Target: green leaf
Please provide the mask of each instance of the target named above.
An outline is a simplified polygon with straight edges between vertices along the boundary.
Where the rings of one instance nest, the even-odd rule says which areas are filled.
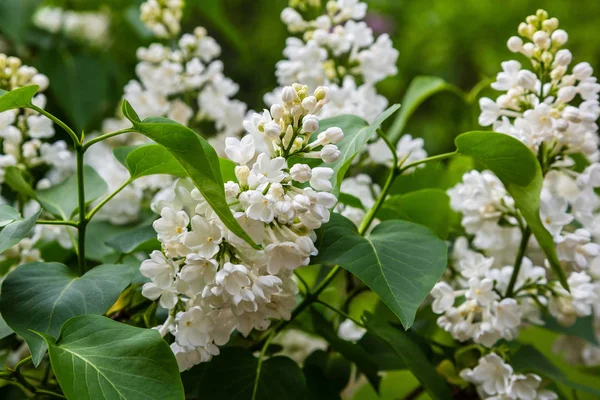
[[[406,330],[413,324],[417,309],[429,293],[444,271],[447,263],[447,249],[446,244],[425,227],[407,221],[393,220],[386,221],[378,225],[365,238],[359,235],[354,224],[349,220],[335,213],[331,221],[322,228],[318,235],[317,246],[319,253],[312,261],[313,264],[338,264],[360,278],[364,283],[381,297],[384,302],[400,319]]]
[[[531,372],[540,375],[553,381],[561,383],[574,389],[584,391],[600,397],[600,389],[598,389],[569,380],[565,373],[556,366],[539,351],[534,346],[528,345],[522,345],[510,359],[510,363],[515,371],[520,373],[527,372]]]
[[[431,76],[417,76],[411,81],[401,102],[402,107],[393,124],[388,133],[388,137],[392,143],[396,143],[400,138],[409,119],[419,106],[426,100],[437,93],[444,91],[451,91],[463,98],[464,95],[460,89],[453,85],[448,83],[442,78]]]
[[[594,316],[589,316],[576,319],[575,323],[567,327],[559,324],[552,316],[548,315],[544,318],[545,322],[543,328],[556,332],[571,336],[577,337],[596,345],[600,344],[595,334],[594,321]]]
[[[377,367],[380,371],[387,371],[398,370],[407,368],[405,362],[395,353],[389,351],[389,347],[383,339],[376,335],[368,331],[365,334],[357,343],[360,346],[371,356],[372,360],[376,363]]]
[[[9,326],[16,332],[23,337],[29,346],[35,366],[39,365],[46,350],[43,340],[30,330],[56,335],[59,333],[61,325],[71,317],[86,314],[104,314],[117,299],[123,289],[129,285],[134,272],[131,267],[124,265],[105,264],[95,267],[80,277],[63,264],[35,262],[19,266],[3,280],[0,296],[0,312]]]
[[[6,184],[10,187],[16,192],[32,198],[36,198],[35,192],[29,183],[28,183],[23,174],[23,170],[15,166],[10,166],[5,168],[5,175],[4,179]]]
[[[387,198],[377,216],[382,221],[393,219],[399,219],[414,222],[426,226],[438,235],[442,239],[447,239],[448,233],[450,212],[449,199],[444,190],[438,189],[425,189],[401,195],[395,195]]]
[[[8,92],[6,92],[0,96],[0,113],[8,110],[28,107],[32,102],[32,100],[40,87],[36,85],[31,85],[12,90]]]
[[[10,206],[6,205],[2,204],[4,205],[0,205],[0,227],[3,227],[11,223],[16,220],[20,220],[21,219],[21,215],[20,214],[17,210]]]
[[[339,159],[335,162],[331,164],[319,164],[319,166],[324,166],[332,168],[335,173],[331,180],[334,188],[333,194],[337,196],[341,183],[355,156],[363,151],[368,141],[375,135],[377,130],[385,120],[400,108],[400,105],[396,104],[391,106],[379,115],[370,125],[364,120],[356,116],[350,115],[343,115],[321,120],[319,126],[319,131],[312,136],[316,138],[318,134],[330,127],[338,127],[342,129],[344,133],[344,138],[337,145],[341,153]]]
[[[77,176],[73,175],[57,185],[36,192],[38,200],[44,209],[54,215],[63,219],[69,219],[78,208],[78,192]],[[108,187],[106,183],[96,172],[91,166],[86,165],[84,168],[84,187],[86,205],[104,194],[108,191]]]
[[[39,333],[48,346],[51,365],[60,386],[68,399],[81,399],[84,393],[88,399],[129,399],[184,400],[184,394],[176,360],[169,346],[156,330],[139,328],[124,324],[99,315],[82,315],[70,319],[61,327],[58,341],[46,333]]]
[[[338,198],[338,202],[351,207],[352,207],[364,210],[364,207],[361,201],[361,200],[354,196],[346,193],[340,192]]]
[[[136,130],[163,146],[174,156],[202,194],[211,207],[226,227],[255,248],[259,248],[239,224],[231,212],[225,198],[223,178],[220,169],[219,159],[215,151],[206,140],[187,127],[165,118],[148,118],[141,122],[128,102],[123,101],[123,113],[132,123]]]
[[[118,225],[113,225],[106,221],[102,221],[92,220],[88,225],[86,231],[85,245],[86,247],[86,258],[102,263],[112,263],[118,258],[118,254],[113,248],[106,245],[106,242],[118,235],[128,231],[132,228],[128,226]]]
[[[235,170],[236,164],[232,161],[227,159],[221,158],[219,158],[219,162],[221,174],[224,182],[233,181],[233,182],[237,182],[237,178],[235,174]]]
[[[160,249],[160,244],[158,241],[156,232],[151,225],[143,225],[135,229],[124,232],[105,242],[108,246],[115,249],[119,254],[127,254],[138,251],[143,248],[152,249]]]
[[[537,159],[530,149],[520,141],[508,135],[504,134],[486,131],[475,131],[461,134],[454,140],[458,149],[462,154],[469,155],[489,169],[501,180],[517,206],[544,252],[554,272],[563,286],[568,289],[568,285],[565,274],[558,259],[553,239],[542,223],[540,215],[540,195],[543,183],[542,171]]]
[[[311,309],[311,320],[315,333],[321,336],[329,343],[333,350],[337,351],[347,359],[355,363],[357,367],[367,378],[372,386],[378,390],[381,377],[378,376],[377,366],[369,354],[364,349],[355,343],[344,340],[340,338],[327,320],[315,309]]]
[[[296,363],[287,357],[279,356],[272,357],[262,363],[259,377],[256,380],[257,374],[258,361],[249,350],[237,347],[226,347],[221,349],[221,354],[213,358],[210,362],[201,364],[184,373],[183,379],[193,381],[195,390],[188,390],[188,394],[191,398],[204,399],[253,400],[307,400],[312,398],[307,388],[305,378],[302,371]],[[256,396],[252,397],[256,382]]]
[[[444,400],[453,398],[452,394],[443,377],[437,373],[435,367],[429,360],[426,355],[417,342],[412,339],[410,334],[397,329],[386,323],[378,321],[367,322],[368,331],[376,335],[381,339],[389,346],[389,350],[402,359],[405,364],[418,379],[431,397],[433,400]]]
[[[340,394],[347,385],[350,379],[352,371],[352,366],[350,362],[339,354],[331,352],[327,353],[322,350],[316,350],[305,359],[303,365],[303,371],[306,378],[307,385],[314,399],[321,400],[326,400],[341,399]]]
[[[126,158],[126,166],[130,173],[133,180],[144,176],[158,174],[168,174],[183,177],[187,176],[186,172],[176,158],[172,156],[170,152],[163,146],[156,144],[148,144],[136,148],[129,152]]]
[[[27,218],[9,223],[0,232],[0,254],[20,242],[23,238],[27,236],[34,227],[37,220],[42,210],[39,211]]]
[[[12,329],[8,326],[2,317],[0,315],[0,339],[2,339],[14,333]]]

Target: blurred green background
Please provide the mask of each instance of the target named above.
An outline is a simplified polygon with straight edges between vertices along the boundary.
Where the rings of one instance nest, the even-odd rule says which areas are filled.
[[[99,128],[102,120],[114,114],[125,83],[135,77],[135,49],[154,41],[153,37],[139,22],[139,0],[0,0],[0,51],[19,56],[26,62],[37,67],[50,78],[49,107],[77,128],[92,131]],[[465,0],[459,1],[437,0],[369,0],[368,22],[377,33],[388,32],[400,54],[398,61],[399,74],[380,83],[379,89],[392,103],[400,102],[407,86],[414,77],[420,75],[439,76],[467,91],[483,79],[493,77],[500,69],[500,62],[516,57],[505,48],[506,39],[516,33],[518,24],[541,7],[560,20],[560,26],[570,34],[568,48],[573,52],[575,63],[586,59],[596,68],[600,61],[600,40],[597,24],[600,13],[600,1],[530,0]],[[263,108],[262,95],[276,86],[274,64],[281,59],[287,33],[278,16],[287,4],[287,0],[187,0],[182,32],[191,32],[196,25],[204,26],[223,48],[222,57],[226,74],[240,85],[238,98],[246,102],[251,109]],[[449,93],[441,94],[426,102],[409,124],[406,132],[425,137],[428,150],[433,154],[452,148],[452,137],[463,131],[476,128],[477,105],[469,107]],[[38,29],[31,23],[34,10],[41,5],[54,5],[73,10],[105,10],[111,14],[111,27],[109,45],[93,48]]]

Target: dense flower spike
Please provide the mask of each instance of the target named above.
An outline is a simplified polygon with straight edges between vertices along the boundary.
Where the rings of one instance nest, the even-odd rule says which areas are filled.
[[[207,35],[205,28],[197,27],[192,34],[182,35],[175,49],[155,42],[147,48],[139,48],[137,54],[139,62],[136,67],[137,80],[131,80],[125,87],[123,96],[136,110],[141,117],[160,116],[167,117],[192,128],[202,127],[201,131],[207,134],[212,124],[214,135],[206,139],[222,154],[225,137],[234,137],[240,135],[247,107],[243,102],[233,99],[239,88],[237,84],[223,74],[223,63],[218,59],[221,49],[214,39]],[[172,178],[165,175],[154,175],[137,180],[119,193],[98,215],[116,224],[126,224],[137,218],[144,199],[172,182]],[[129,178],[129,173],[111,154],[113,146],[126,145],[137,145],[148,142],[148,138],[135,134],[124,134],[95,145],[86,156],[86,162],[95,168],[113,191]],[[117,118],[106,119],[103,124],[104,133],[129,127],[131,123],[119,114]]]
[[[311,255],[316,255],[314,230],[330,220],[330,211],[338,200],[330,193],[333,170],[326,167],[311,167],[304,163],[290,164],[291,157],[320,158],[326,163],[334,161],[340,154],[335,144],[344,139],[341,129],[332,127],[319,134],[316,140],[310,142],[311,134],[318,130],[319,122],[314,116],[328,101],[328,88],[318,87],[311,96],[307,86],[296,84],[282,88],[282,105],[278,104],[246,121],[244,125],[249,134],[239,140],[234,137],[226,138],[225,154],[238,165],[235,170],[236,180],[225,183],[225,192],[230,208],[242,226],[264,250],[256,251],[225,228],[198,190],[188,180],[181,180],[158,195],[153,207],[162,216],[153,224],[164,251],[154,251],[150,258],[142,263],[141,273],[152,280],[144,285],[142,293],[169,310],[169,319],[158,329],[162,333],[171,332],[176,338],[172,346],[182,371],[219,353],[218,347],[227,343],[234,329],[246,336],[254,329],[266,330],[273,319],[289,319],[298,289],[292,273],[295,269],[308,264]],[[256,154],[256,148],[264,148],[265,152]]]
[[[594,306],[600,299],[600,277],[591,265],[600,255],[596,225],[600,200],[594,190],[600,184],[597,180],[598,140],[596,120],[600,114],[598,99],[599,86],[588,63],[581,63],[570,69],[571,53],[563,47],[567,40],[567,33],[558,29],[558,20],[550,17],[541,9],[519,26],[519,34],[532,42],[524,43],[522,38],[512,37],[507,44],[510,50],[524,55],[531,61],[532,71],[523,69],[518,61],[506,61],[491,88],[505,92],[496,99],[482,98],[480,102],[482,110],[479,121],[484,126],[493,125],[494,130],[518,138],[538,155],[544,175],[540,214],[543,224],[554,238],[559,258],[567,274],[570,291],[564,289],[546,266],[547,262],[534,238],[522,243],[526,230],[526,223],[511,197],[500,180],[490,171],[471,171],[463,176],[463,181],[448,191],[452,208],[462,214],[462,225],[468,237],[455,240],[451,262],[454,272],[434,287],[432,309],[439,315],[438,324],[460,342],[471,341],[493,349],[500,339],[513,340],[518,337],[519,329],[526,324],[545,325],[543,314],[545,310],[562,325],[571,326],[578,318],[594,315]],[[540,383],[539,377],[513,374],[512,367],[492,353],[480,359],[477,368],[461,372],[463,379],[476,384],[481,398],[503,397],[514,399],[557,398],[547,393],[543,396],[537,390]],[[575,153],[584,154],[587,167],[579,170],[570,156]],[[560,341],[556,350],[562,347],[578,347],[581,351],[581,342]],[[525,257],[517,256],[523,248]],[[598,354],[588,349],[586,354]]]
[[[396,64],[398,53],[387,34],[375,38],[372,31],[362,19],[366,16],[367,4],[357,1],[331,0],[323,6],[320,2],[306,3],[293,1],[281,14],[281,19],[287,26],[290,33],[301,37],[292,36],[287,39],[284,54],[286,58],[278,63],[276,73],[280,85],[288,85],[296,81],[306,83],[311,90],[321,85],[327,85],[330,89],[330,102],[320,111],[319,116],[323,118],[346,114],[358,115],[370,122],[387,107],[387,100],[378,94],[374,85],[385,78],[397,74]],[[267,103],[272,104],[277,101],[277,95],[281,88],[264,97]],[[302,15],[314,15],[319,13],[324,13],[313,20],[306,21]]]
[[[184,0],[146,0],[140,7],[142,21],[158,38],[171,38],[175,37],[179,34],[181,29],[180,22],[183,15],[183,9],[185,4]]]

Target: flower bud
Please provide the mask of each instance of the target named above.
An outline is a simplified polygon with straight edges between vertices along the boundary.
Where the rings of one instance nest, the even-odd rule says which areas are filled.
[[[248,178],[250,174],[250,168],[247,166],[243,165],[241,166],[236,166],[235,169],[235,175],[240,185],[245,186],[247,185]]]
[[[308,115],[303,118],[303,124],[302,126],[304,131],[311,134],[315,132],[319,129],[319,122],[316,116],[312,115]]]
[[[298,119],[304,114],[304,110],[302,106],[299,104],[295,104],[291,109],[290,111],[292,116],[297,119]]]
[[[337,144],[338,143],[344,138],[344,134],[342,130],[338,127],[330,127],[323,133],[326,135],[324,135],[327,141],[333,144]]]
[[[523,40],[517,36],[513,36],[508,40],[507,45],[508,48],[511,52],[516,53],[521,51],[523,46]]]
[[[559,80],[563,77],[566,72],[566,67],[564,66],[558,66],[551,71],[550,75],[552,80]]]
[[[559,23],[558,19],[553,17],[542,22],[542,28],[547,31],[551,32],[557,29],[559,25]]]
[[[528,42],[523,45],[522,52],[525,56],[530,57],[531,57],[534,55],[535,51],[535,47],[533,43]]]
[[[543,21],[547,19],[548,17],[548,12],[542,9],[538,9],[536,12],[536,17],[541,21]]]
[[[273,104],[270,108],[270,113],[272,117],[274,120],[278,120],[282,118],[284,114],[284,109],[282,105],[278,104]]]
[[[557,101],[561,103],[567,103],[571,101],[575,97],[577,93],[577,89],[573,86],[566,86],[559,89],[557,95]]]
[[[533,91],[535,88],[537,81],[537,76],[532,72],[528,70],[520,70],[517,75],[517,80],[518,84],[528,90]]]
[[[331,144],[327,144],[329,145],[326,145],[321,149],[320,156],[323,161],[324,162],[328,164],[333,163],[339,159],[340,155],[341,154],[339,150],[336,145]]]
[[[562,113],[562,117],[567,120],[571,122],[578,123],[581,121],[579,109],[576,107],[570,106],[566,106]]]
[[[271,139],[278,139],[281,133],[281,126],[277,123],[273,121],[272,121],[264,125],[264,132],[267,137]]]
[[[311,179],[312,173],[310,166],[306,164],[294,164],[290,170],[290,173],[293,180],[302,183],[309,181]]]
[[[555,120],[553,124],[553,128],[560,132],[564,132],[568,129],[569,123],[564,119],[560,118],[560,119]]]
[[[328,101],[329,93],[329,89],[326,87],[320,86],[315,89],[314,95],[317,100],[318,101],[322,101],[326,102]]]
[[[548,51],[544,51],[544,52],[541,56],[541,60],[543,64],[548,65],[553,61],[553,54]]]
[[[225,196],[228,198],[235,198],[240,192],[240,188],[238,184],[232,181],[229,181],[224,184]]]
[[[566,44],[568,40],[568,36],[567,32],[561,29],[554,31],[551,36],[552,41],[554,45],[559,46]]]
[[[44,91],[48,88],[49,84],[49,80],[45,75],[41,74],[37,74],[32,77],[31,82],[31,83],[39,86],[39,92]]]
[[[292,103],[296,100],[298,96],[296,91],[293,87],[289,86],[287,86],[282,89],[281,98],[284,103]]]
[[[588,78],[592,76],[593,72],[593,68],[591,66],[588,62],[582,62],[578,64],[573,68],[573,74],[577,80],[583,80]]]
[[[569,65],[572,59],[572,55],[570,51],[566,49],[563,49],[556,52],[554,59],[554,64],[557,66],[565,66]]]
[[[308,96],[302,100],[302,106],[305,110],[309,112],[313,111],[317,103],[317,100],[315,96]]]
[[[533,38],[532,39],[535,44],[542,49],[546,49],[550,47],[551,42],[547,32],[543,31],[538,31],[533,34]]]

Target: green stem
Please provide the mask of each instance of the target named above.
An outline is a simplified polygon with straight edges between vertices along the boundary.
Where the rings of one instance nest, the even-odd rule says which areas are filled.
[[[83,144],[83,152],[88,151],[86,150],[94,144],[112,137],[125,133],[135,132],[134,128],[130,127],[101,135],[94,138]]]
[[[120,192],[128,185],[134,180],[130,178],[126,181],[113,192],[107,196],[90,211],[85,218],[88,221],[108,202],[113,198]]]
[[[526,227],[522,234],[522,238],[520,244],[517,256],[515,262],[513,271],[506,291],[505,297],[513,297],[514,290],[519,273],[529,240],[531,235],[531,231],[529,227]]]
[[[80,144],[74,147],[76,151],[77,171],[78,195],[79,219],[77,227],[78,229],[78,257],[80,274],[83,275],[86,271],[85,248],[85,237],[87,224],[88,220],[86,218],[85,195],[84,172],[84,152]]]
[[[73,221],[57,220],[37,220],[36,222],[37,224],[48,225],[63,225],[76,227],[78,226],[78,222]]]
[[[362,328],[366,328],[364,324],[343,311],[321,300],[316,300],[316,303],[322,305],[335,312],[341,316],[345,318],[350,320],[360,327]]]
[[[433,156],[420,160],[414,162],[406,165],[399,168],[399,174],[400,174],[411,168],[421,164],[427,163],[433,161],[441,160],[447,158],[457,155],[460,152],[457,150],[453,151],[455,152],[445,153]]]
[[[35,394],[36,388],[28,381],[25,378],[20,371],[21,367],[26,364],[32,362],[32,357],[28,356],[16,364],[12,373],[12,377],[24,387],[28,390]]]
[[[258,386],[264,357],[267,349],[271,341],[276,335],[276,330],[272,330],[266,340],[261,350],[258,360],[254,385],[253,389],[252,400],[256,400]]]
[[[63,398],[61,399],[67,398],[63,395],[49,390],[43,389],[37,389],[36,392],[36,394],[44,394],[58,398]]]
[[[305,289],[306,293],[309,293],[310,289],[309,285],[308,284],[304,278],[299,274],[296,272],[294,272],[294,274],[296,277],[302,284]]]
[[[59,119],[53,115],[46,111],[30,103],[27,107],[45,116],[50,119],[66,131],[69,135],[73,141],[76,146],[80,143],[80,139],[76,133],[72,129]]]

